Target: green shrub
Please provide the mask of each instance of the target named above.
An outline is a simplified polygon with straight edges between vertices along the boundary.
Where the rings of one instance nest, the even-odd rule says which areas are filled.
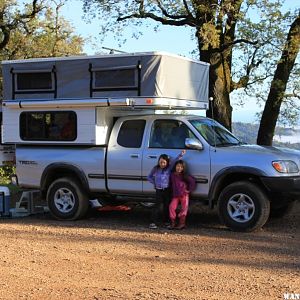
[[[2,185],[6,185],[11,183],[11,175],[14,174],[15,174],[15,167],[13,166],[3,166],[1,167],[0,168],[0,184]]]

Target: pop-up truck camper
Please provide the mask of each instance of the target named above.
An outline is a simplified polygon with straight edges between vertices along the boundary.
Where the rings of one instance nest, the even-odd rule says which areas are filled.
[[[212,208],[217,207],[221,221],[232,230],[251,231],[263,226],[271,213],[282,216],[300,196],[300,152],[284,149],[243,144],[231,133],[214,120],[185,113],[208,108],[209,64],[170,54],[152,52],[112,55],[36,59],[2,62],[3,80],[3,99],[2,144],[15,146],[16,174],[14,180],[21,188],[39,190],[42,198],[46,199],[51,214],[57,219],[72,220],[83,218],[88,211],[90,200],[97,199],[98,203],[143,202],[155,202],[153,186],[147,181],[147,175],[156,163],[160,154],[165,153],[174,158],[184,148],[187,152],[184,158],[192,175],[196,178],[197,186],[191,197],[192,202],[201,202]],[[186,111],[181,114],[158,114],[156,110],[168,110]]]

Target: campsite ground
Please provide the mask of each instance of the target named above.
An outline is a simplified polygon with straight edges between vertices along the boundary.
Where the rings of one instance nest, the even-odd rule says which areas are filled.
[[[271,219],[261,231],[250,233],[240,233],[232,232],[220,225],[216,214],[207,212],[195,207],[191,211],[188,229],[181,231],[170,231],[163,229],[155,231],[148,229],[149,211],[139,206],[130,211],[112,212],[92,212],[87,219],[74,222],[63,222],[54,220],[48,214],[16,219],[0,219],[0,299],[161,299],[232,299],[285,299],[287,293],[300,293],[300,202],[291,214],[282,219]]]

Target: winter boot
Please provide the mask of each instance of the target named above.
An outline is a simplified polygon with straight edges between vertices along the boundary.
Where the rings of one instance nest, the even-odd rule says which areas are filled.
[[[186,218],[185,216],[181,216],[179,219],[179,223],[175,228],[179,230],[184,229],[186,225],[185,222],[186,222]]]
[[[174,219],[172,220],[171,218],[171,222],[169,226],[168,225],[168,229],[173,230],[171,229],[175,229],[176,225],[176,220]]]

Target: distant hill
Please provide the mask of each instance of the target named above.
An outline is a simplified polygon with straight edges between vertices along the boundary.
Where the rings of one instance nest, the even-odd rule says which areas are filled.
[[[274,141],[273,142],[273,146],[278,146],[291,148],[300,150],[300,141],[299,143],[300,137],[300,129],[298,128],[295,129],[293,128],[277,127],[275,133]],[[249,144],[256,144],[256,141],[259,125],[250,123],[235,122],[232,126],[232,132],[242,141]],[[296,140],[297,142],[294,142]]]

